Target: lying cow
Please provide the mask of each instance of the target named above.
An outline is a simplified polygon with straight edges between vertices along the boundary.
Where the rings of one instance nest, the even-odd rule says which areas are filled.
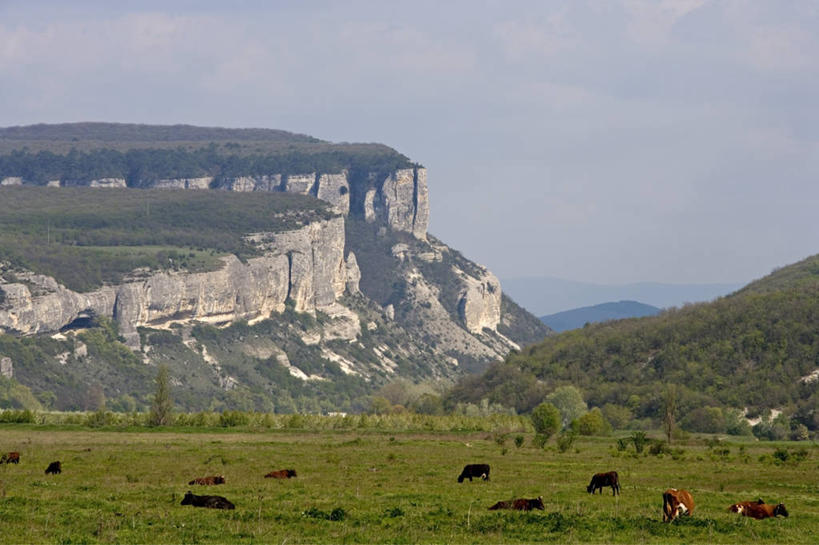
[[[610,471],[612,472],[594,474],[587,488],[587,493],[594,494],[599,489],[602,496],[602,489],[609,485],[612,489],[613,495],[619,495],[620,491],[620,487],[618,475],[616,471]]]
[[[284,469],[282,470],[272,471],[264,476],[264,478],[287,479],[292,478],[297,476],[295,469]]]
[[[59,461],[53,461],[55,462],[51,462],[45,471],[45,474],[60,474],[61,472],[61,462]]]
[[[224,497],[212,495],[195,495],[190,491],[188,491],[181,502],[181,505],[191,505],[195,507],[200,507],[218,509],[235,509],[235,505]]]
[[[191,485],[215,485],[224,484],[225,480],[224,476],[218,475],[220,476],[212,476],[196,478],[192,480],[187,484]]]
[[[663,494],[663,522],[671,522],[675,518],[681,515],[685,515],[690,516],[695,506],[693,498],[687,490],[681,489],[672,489],[666,490]]]
[[[10,452],[1,456],[0,457],[0,464],[4,463],[7,464],[13,463],[15,464],[19,464],[20,456],[19,452]]]
[[[780,504],[774,505],[766,504],[760,499],[755,502],[741,502],[734,504],[729,507],[729,511],[737,513],[756,519],[772,518],[781,515],[785,517],[789,516],[784,504]]]
[[[524,498],[498,502],[487,509],[491,510],[509,509],[513,510],[530,511],[534,509],[545,510],[542,496],[537,497],[539,498],[529,499]]]
[[[464,479],[468,478],[471,482],[473,477],[482,479],[483,480],[489,480],[490,466],[487,464],[467,464],[457,479],[460,484]]]

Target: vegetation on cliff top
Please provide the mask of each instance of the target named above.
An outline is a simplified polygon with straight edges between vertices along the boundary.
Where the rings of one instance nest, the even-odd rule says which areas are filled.
[[[624,412],[631,425],[655,426],[662,417],[666,384],[677,384],[677,412],[682,426],[695,431],[725,431],[736,423],[736,413],[747,407],[751,417],[772,409],[785,411],[784,429],[769,433],[787,435],[804,427],[819,431],[819,383],[808,378],[819,366],[819,255],[793,265],[786,267],[732,295],[712,302],[668,310],[657,316],[596,324],[550,337],[490,367],[483,375],[464,378],[449,394],[449,402],[476,402],[484,398],[525,412],[533,409],[550,392],[563,384],[579,387],[590,406],[601,407],[613,415]]]
[[[338,173],[345,169],[353,173],[353,178],[365,178],[368,172],[385,173],[412,166],[408,158],[389,147],[379,144],[330,143],[307,136],[266,129],[234,129],[195,127],[183,125],[165,126],[95,123],[71,124],[0,128],[0,177],[21,177],[29,183],[42,184],[52,180],[74,183],[103,178],[124,178],[128,186],[138,187],[158,179],[212,176],[216,187],[226,178],[251,175],[322,173]]]
[[[66,188],[0,187],[3,205],[0,209],[0,262],[53,277],[66,286],[77,291],[88,291],[106,283],[119,283],[124,275],[137,268],[161,269],[210,270],[219,266],[218,256],[227,253],[243,256],[255,255],[256,250],[242,239],[249,232],[286,230],[300,227],[310,220],[333,217],[328,204],[310,197],[283,193],[238,193],[228,192]]]

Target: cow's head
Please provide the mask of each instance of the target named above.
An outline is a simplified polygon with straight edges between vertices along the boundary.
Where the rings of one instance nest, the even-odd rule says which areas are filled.
[[[779,503],[781,504],[776,505],[773,512],[774,516],[781,515],[785,517],[788,517],[789,515],[784,505],[785,504]]]
[[[181,505],[192,505],[194,496],[191,491],[188,491],[181,502]]]
[[[545,506],[543,500],[543,496],[539,496],[539,497],[532,501],[531,503],[532,508],[538,509],[541,510],[545,510]]]
[[[217,476],[215,476],[214,480],[214,484],[225,484],[225,477],[221,475]]]

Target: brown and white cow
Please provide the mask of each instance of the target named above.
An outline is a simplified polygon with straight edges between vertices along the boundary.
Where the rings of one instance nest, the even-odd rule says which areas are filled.
[[[772,505],[765,503],[760,499],[755,502],[741,502],[734,504],[729,507],[729,511],[737,513],[756,519],[772,518],[780,515],[786,517],[790,516],[783,504]]]
[[[272,471],[264,476],[265,478],[286,479],[292,478],[297,476],[295,469],[284,469],[282,470]]]
[[[605,473],[600,473],[594,474],[587,488],[587,493],[594,494],[599,489],[602,495],[602,489],[607,486],[611,486],[613,495],[616,495],[620,493],[619,477],[616,471],[612,471]]]
[[[666,490],[663,494],[663,522],[670,522],[680,515],[685,515],[690,516],[694,509],[695,505],[692,495],[686,490],[682,489],[675,489],[671,488]]]
[[[191,485],[215,485],[224,484],[225,480],[224,476],[221,475],[217,476],[200,477],[194,479],[187,484]]]
[[[19,452],[10,452],[1,456],[0,457],[0,463],[10,464],[11,463],[15,464],[19,464],[20,456]]]

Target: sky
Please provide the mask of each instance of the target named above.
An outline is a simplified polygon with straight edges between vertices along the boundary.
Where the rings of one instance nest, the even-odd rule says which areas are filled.
[[[0,0],[0,126],[81,121],[105,121],[285,129],[332,141],[385,143],[427,167],[431,204],[430,232],[502,278],[551,276],[586,282],[744,283],[819,251],[819,3],[812,1],[715,0],[427,1],[117,1],[64,2]]]

